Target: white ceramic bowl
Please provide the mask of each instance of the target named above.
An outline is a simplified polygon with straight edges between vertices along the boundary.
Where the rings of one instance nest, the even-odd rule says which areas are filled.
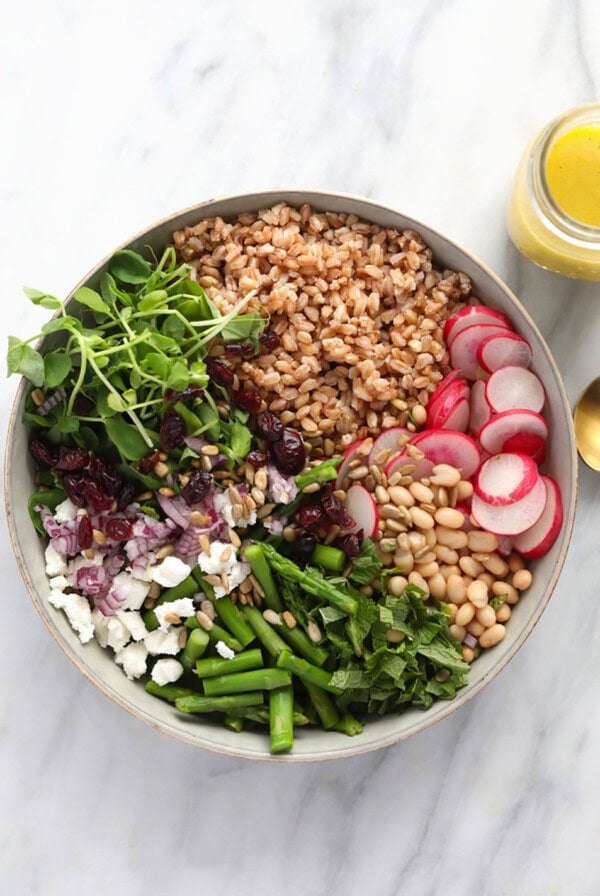
[[[292,755],[277,757],[277,761],[330,759],[345,757],[384,747],[418,732],[449,715],[478,693],[512,658],[536,625],[553,591],[566,556],[573,524],[576,497],[577,465],[569,404],[557,366],[532,319],[506,285],[488,268],[449,239],[421,223],[371,201],[345,195],[311,191],[278,190],[212,200],[177,213],[143,231],[120,248],[140,249],[149,245],[158,253],[170,240],[173,231],[205,217],[219,215],[226,219],[283,201],[296,206],[308,201],[316,210],[347,211],[379,225],[417,230],[434,253],[434,265],[467,273],[473,281],[475,294],[488,304],[507,313],[517,329],[534,347],[534,368],[546,387],[548,399],[545,412],[551,431],[546,469],[559,483],[566,513],[562,530],[551,552],[534,564],[534,584],[513,611],[503,642],[480,656],[471,669],[470,682],[452,702],[437,702],[428,710],[411,709],[399,715],[389,715],[369,721],[361,735],[350,739],[342,734],[314,729],[299,729]],[[147,694],[139,682],[128,681],[113,660],[111,651],[101,649],[95,641],[82,646],[63,613],[49,605],[42,542],[32,527],[26,505],[26,497],[33,489],[33,468],[27,449],[27,431],[20,421],[27,388],[23,380],[18,391],[9,423],[5,463],[5,496],[10,535],[20,571],[37,610],[58,644],[86,677],[118,705],[155,728],[200,747],[235,756],[268,760],[268,739],[264,734],[251,732],[235,733],[221,726],[177,713],[173,707]],[[80,283],[94,286],[107,264],[105,258]]]

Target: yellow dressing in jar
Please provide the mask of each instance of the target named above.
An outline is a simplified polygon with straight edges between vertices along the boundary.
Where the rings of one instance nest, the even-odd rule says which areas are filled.
[[[570,112],[553,121],[534,138],[524,155],[518,168],[507,210],[507,223],[510,236],[517,249],[526,257],[543,267],[572,277],[600,281],[600,105],[594,104]]]

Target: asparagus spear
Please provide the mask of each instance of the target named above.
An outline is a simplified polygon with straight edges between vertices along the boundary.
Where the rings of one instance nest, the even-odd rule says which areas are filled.
[[[347,560],[346,556],[343,551],[338,548],[329,545],[317,544],[313,552],[312,558],[312,562],[326,570],[336,573],[340,573],[343,569]]]
[[[185,713],[209,713],[216,712],[229,713],[233,710],[249,706],[256,706],[264,703],[264,696],[262,692],[239,693],[225,696],[206,696],[198,694],[183,697],[175,700],[175,705],[178,710]]]
[[[269,711],[265,708],[249,707],[230,711],[230,715],[239,717],[257,724],[269,725]],[[311,719],[304,713],[294,708],[293,717],[293,723],[294,727],[302,727],[311,724]]]
[[[259,640],[271,655],[276,658],[282,651],[287,650],[287,645],[271,625],[263,618],[262,614],[257,608],[246,605],[242,611],[243,614]]]
[[[263,589],[264,595],[264,601],[267,607],[277,612],[281,612],[283,608],[271,570],[265,556],[261,545],[255,542],[245,547],[244,551],[244,555],[251,568],[254,575]]]
[[[198,590],[197,584],[191,574],[177,585],[164,591],[156,601],[156,605],[167,603],[181,598],[192,597]],[[156,629],[159,623],[153,610],[150,610],[143,615],[144,622],[148,631],[152,631]]]
[[[211,657],[200,659],[196,662],[196,673],[199,678],[203,679],[256,669],[263,667],[263,661],[261,652],[258,648],[253,650],[243,651],[230,659],[226,659],[219,657]]]
[[[270,747],[271,753],[277,753],[288,752],[292,749],[294,737],[293,726],[294,707],[293,702],[293,689],[292,684],[269,691],[269,715]]]
[[[242,731],[244,726],[244,719],[242,716],[238,716],[228,713],[223,720],[225,726],[234,731],[238,733]]]
[[[214,643],[218,641],[222,641],[231,649],[238,653],[242,650],[242,646],[239,641],[235,638],[227,631],[213,622],[210,628],[206,628],[210,641]],[[188,629],[196,630],[202,627],[196,616],[187,618],[184,624]]]
[[[151,679],[145,684],[145,690],[149,693],[173,703],[180,698],[192,696],[198,696],[197,692],[193,691],[192,689],[181,687],[174,685],[159,685]]]
[[[204,679],[203,682],[204,692],[207,697],[215,697],[256,691],[269,690],[291,684],[291,677],[289,672],[280,668],[260,669],[232,674],[222,675]]]
[[[345,713],[341,718],[337,724],[333,726],[334,730],[341,732],[349,736],[354,736],[363,732],[364,725],[349,713]]]
[[[341,718],[332,700],[326,691],[305,679],[304,683],[312,704],[316,711],[322,724],[323,728],[328,729],[334,728]]]
[[[321,668],[314,666],[306,661],[295,656],[290,651],[286,650],[280,653],[277,659],[277,667],[286,670],[300,678],[305,684],[308,682],[335,694],[341,693],[341,689],[330,684],[331,676],[328,672]]]
[[[200,627],[191,631],[179,659],[182,664],[187,671],[193,669],[196,662],[205,652],[210,640],[208,632]]]
[[[284,624],[277,629],[278,635],[292,647],[294,651],[315,665],[322,666],[328,658],[328,650],[324,647],[314,644],[303,630],[298,627],[291,629]]]
[[[300,585],[305,591],[330,603],[349,615],[354,615],[357,611],[357,603],[355,599],[327,580],[300,568],[294,562],[278,553],[271,545],[263,544],[260,547],[270,566],[284,578],[290,579]]]
[[[305,473],[301,473],[295,477],[295,485],[302,491],[305,487],[315,483],[322,484],[328,481],[331,481],[337,478],[337,468],[340,464],[342,460],[342,456],[334,456],[319,464],[311,468]]]
[[[204,581],[200,567],[195,567],[192,571],[192,575],[197,585],[197,590],[201,591],[213,604],[219,618],[240,644],[245,648],[255,637],[252,631],[245,622],[236,606],[228,596],[216,598],[214,592],[214,588]]]

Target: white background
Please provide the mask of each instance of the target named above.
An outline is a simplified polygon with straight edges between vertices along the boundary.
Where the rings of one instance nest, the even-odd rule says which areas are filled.
[[[33,2],[10,5],[0,28],[0,174],[2,335],[30,336],[46,317],[19,295],[23,283],[64,295],[100,257],[156,218],[213,196],[279,186],[322,188],[367,195],[437,227],[484,259],[508,282],[534,316],[556,357],[572,400],[599,369],[600,285],[576,284],[538,270],[518,257],[507,239],[503,211],[518,158],[531,133],[564,109],[597,99],[600,88],[600,10],[595,0],[428,0],[245,2]],[[63,656],[42,627],[20,581],[4,529],[2,533],[3,612],[0,633],[0,863],[3,894],[137,894],[188,893],[419,896],[445,894],[584,896],[600,892],[597,846],[600,829],[600,621],[598,613],[598,477],[582,467],[580,500],[571,551],[558,588],[540,624],[514,661],[478,698],[444,722],[399,746],[352,760],[309,766],[255,764],[204,753],[159,735],[111,704]],[[2,389],[3,429],[16,381]]]

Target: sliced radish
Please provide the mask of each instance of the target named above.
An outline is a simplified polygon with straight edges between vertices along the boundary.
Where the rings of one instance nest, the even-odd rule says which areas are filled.
[[[336,482],[336,488],[340,489],[345,478],[350,470],[350,464],[357,456],[357,452],[364,440],[361,439],[354,442],[345,450],[342,456],[342,461],[339,467]]]
[[[470,406],[468,400],[464,399],[456,404],[448,416],[445,422],[441,424],[439,428],[464,433],[468,425],[470,414]]]
[[[545,555],[550,549],[556,540],[561,529],[563,520],[563,511],[561,495],[559,487],[555,480],[548,476],[542,476],[546,491],[546,505],[541,517],[531,528],[514,538],[514,547],[526,558],[533,559]]]
[[[451,430],[439,429],[435,430],[426,430],[414,436],[411,441],[412,445],[424,453],[427,459],[434,465],[445,463],[455,467],[460,470],[463,479],[470,479],[477,469],[480,463],[480,452],[472,438],[461,432],[455,432]]]
[[[491,505],[498,506],[511,504],[524,498],[529,494],[539,479],[538,469],[534,461],[526,455],[511,453],[503,453],[494,456],[485,461],[478,470],[473,484],[475,492],[482,500]]]
[[[525,454],[529,455],[539,466],[544,463],[546,455],[546,440],[537,434],[532,432],[519,432],[510,437],[504,442],[503,451]]]
[[[475,493],[473,494],[471,512],[473,517],[480,527],[496,534],[515,536],[532,527],[540,518],[544,510],[546,502],[546,489],[543,479],[539,477],[536,484],[526,497],[509,505],[495,506],[484,501]]]
[[[466,383],[459,371],[453,370],[437,384],[435,389],[431,394],[429,399],[428,408],[432,401],[437,401],[444,393],[449,386],[459,380],[461,380]]]
[[[512,553],[513,549],[513,541],[509,536],[505,535],[498,535],[498,544],[497,551],[501,556],[508,557]]]
[[[456,503],[455,509],[459,510],[464,516],[464,521],[460,528],[463,531],[467,532],[473,529],[473,525],[470,518],[471,514],[471,500],[463,502]]]
[[[540,413],[545,402],[545,393],[542,383],[534,373],[524,368],[516,366],[502,367],[490,375],[486,385],[486,398],[493,411],[498,412],[514,409],[525,409]]]
[[[508,330],[512,330],[512,325],[509,319],[504,313],[483,305],[469,305],[456,312],[448,318],[444,326],[444,338],[448,347],[462,330],[475,324],[495,325]]]
[[[396,472],[401,472],[402,468],[409,464],[414,466],[414,470],[410,474],[415,481],[428,477],[432,472],[434,463],[425,457],[418,461],[409,454],[405,452],[391,459],[386,465],[384,471],[388,479]]]
[[[471,380],[476,380],[478,368],[477,352],[480,344],[486,337],[504,331],[501,326],[488,323],[477,323],[462,329],[456,335],[449,346],[450,362],[455,369],[459,370],[464,377]]]
[[[398,426],[383,431],[375,440],[369,456],[369,464],[376,463],[376,458],[385,450],[390,450],[396,452],[402,450],[399,441],[402,437],[406,437],[405,444],[413,434],[408,429]]]
[[[507,440],[519,433],[533,433],[546,441],[548,434],[548,428],[544,419],[540,414],[527,410],[508,410],[493,416],[482,428],[479,435],[479,440],[483,449],[493,455],[503,451]]]
[[[442,428],[455,429],[459,431],[464,431],[468,422],[469,410],[468,402],[470,391],[466,381],[462,377],[449,385],[439,398],[430,400],[427,407],[427,420],[426,429],[438,429]],[[466,403],[466,416],[464,410],[456,417],[457,425],[453,425],[450,420],[456,416],[457,409]],[[463,426],[462,419],[467,416]]]
[[[477,437],[481,429],[491,417],[491,409],[485,396],[486,387],[484,380],[477,380],[471,385],[470,402],[470,414],[468,427],[468,431],[472,434]]]
[[[365,537],[372,537],[377,533],[379,521],[379,515],[376,504],[371,495],[361,484],[355,484],[349,488],[346,497],[346,507],[349,514],[355,521],[356,525],[352,531],[355,532],[362,530]]]
[[[528,341],[518,334],[511,331],[493,334],[485,338],[480,345],[477,352],[477,358],[480,365],[486,372],[491,373],[503,367],[510,366],[529,367],[532,359],[532,349]]]

